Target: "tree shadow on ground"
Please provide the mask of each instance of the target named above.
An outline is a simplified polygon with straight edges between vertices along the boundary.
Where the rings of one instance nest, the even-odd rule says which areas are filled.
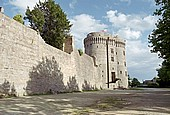
[[[28,95],[39,94],[47,94],[60,93],[65,91],[66,89],[66,88],[63,82],[63,74],[60,70],[59,65],[53,56],[51,60],[46,57],[44,58],[43,58],[41,62],[39,62],[37,66],[33,67],[29,74],[30,78],[30,79],[27,83],[26,92]]]

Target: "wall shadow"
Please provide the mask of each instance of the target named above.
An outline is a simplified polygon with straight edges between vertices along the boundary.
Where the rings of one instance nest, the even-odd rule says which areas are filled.
[[[13,96],[16,97],[17,95],[17,94],[14,83],[13,82],[11,86],[11,84],[8,80],[6,80],[6,78],[2,84],[0,84],[0,98],[5,97],[11,96],[9,97]]]
[[[67,91],[70,92],[79,92],[79,89],[77,81],[74,75],[73,77],[69,77],[69,81],[67,83]]]
[[[38,63],[38,65],[32,68],[32,69],[29,73],[30,80],[27,83],[26,92],[28,95],[39,94],[52,94],[65,92],[66,88],[63,82],[63,74],[60,70],[59,65],[53,56],[51,60],[46,57],[41,59],[43,60],[42,61]]]
[[[84,84],[82,84],[82,91],[91,91],[95,89],[90,83],[91,82],[87,82],[87,80],[84,80]]]

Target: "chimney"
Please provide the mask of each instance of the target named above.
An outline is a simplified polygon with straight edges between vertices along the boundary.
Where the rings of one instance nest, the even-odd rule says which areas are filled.
[[[3,7],[0,7],[0,12],[3,13],[4,13],[4,11]]]

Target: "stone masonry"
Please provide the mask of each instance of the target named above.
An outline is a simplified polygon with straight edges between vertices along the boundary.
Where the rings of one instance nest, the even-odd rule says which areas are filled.
[[[2,84],[5,79],[9,81],[10,83],[14,83],[17,93],[19,96],[23,96],[25,94],[25,90],[24,90],[27,86],[27,82],[30,78],[28,73],[32,70],[33,66],[37,66],[38,62],[42,60],[42,58],[46,57],[50,59],[54,56],[58,63],[62,73],[63,73],[63,81],[66,85],[70,77],[74,75],[76,79],[80,90],[82,89],[82,85],[84,82],[85,79],[91,86],[99,88],[106,88],[106,83],[107,83],[105,74],[101,73],[101,69],[98,64],[96,67],[96,63],[100,64],[99,63],[97,55],[95,61],[93,57],[92,57],[84,53],[81,57],[78,52],[74,47],[75,46],[71,46],[73,38],[64,45],[70,44],[71,45],[66,48],[65,47],[66,53],[49,45],[44,42],[44,41],[38,33],[30,28],[23,25],[8,17],[1,13],[0,14],[0,84],[1,82]],[[125,79],[124,74],[121,76],[122,82],[121,86],[127,88],[127,85],[126,80],[123,81],[123,79]],[[122,72],[124,72],[124,71],[126,67],[123,67]],[[114,69],[122,68],[118,66]],[[103,70],[105,71],[104,66],[102,66]],[[122,63],[125,61],[119,61]],[[113,90],[113,87],[109,87],[112,88]],[[124,51],[124,49],[121,50]],[[118,74],[117,77],[119,77]],[[117,85],[114,86],[117,87]]]
[[[95,61],[95,64],[98,69],[100,74],[99,74],[102,78],[103,83],[103,87],[106,87],[106,85],[105,83],[111,82],[110,83],[107,87],[107,88],[127,88],[128,86],[128,76],[126,64],[125,49],[125,41],[119,37],[117,36],[113,36],[105,32],[91,32],[93,33],[89,33],[85,39],[84,38],[85,53],[92,57]],[[107,60],[108,58],[108,62]]]

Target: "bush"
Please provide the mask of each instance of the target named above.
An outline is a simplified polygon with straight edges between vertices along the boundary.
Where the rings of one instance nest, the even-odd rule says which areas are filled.
[[[159,84],[157,83],[148,83],[148,87],[155,88],[159,87]]]

